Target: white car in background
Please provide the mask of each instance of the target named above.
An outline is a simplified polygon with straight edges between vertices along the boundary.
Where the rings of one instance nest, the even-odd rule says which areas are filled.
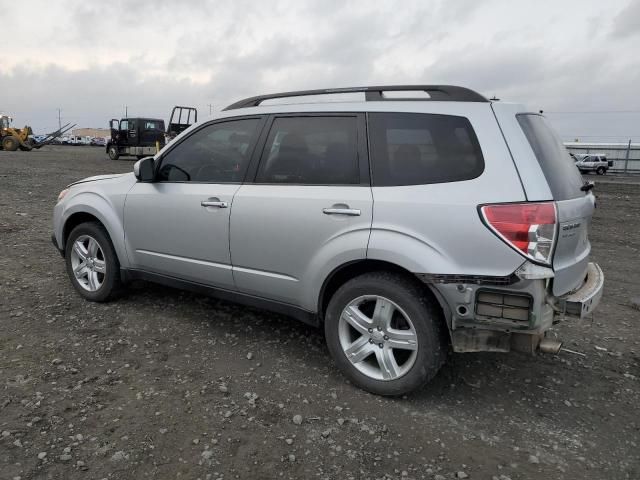
[[[594,172],[599,175],[605,175],[610,166],[613,166],[613,161],[608,161],[605,154],[578,154],[573,156],[577,167],[581,173],[585,173]]]

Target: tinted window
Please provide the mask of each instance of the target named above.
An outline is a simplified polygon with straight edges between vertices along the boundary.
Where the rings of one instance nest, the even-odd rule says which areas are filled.
[[[158,181],[182,181],[219,183],[240,182],[244,179],[251,153],[251,147],[255,140],[260,119],[246,119],[210,125],[199,130],[186,138],[166,154],[163,158],[158,174]]]
[[[357,145],[357,117],[287,117],[274,119],[262,156],[261,164],[256,181],[263,183],[327,184],[359,184]]]
[[[164,127],[163,122],[161,122],[150,120],[145,120],[144,123],[144,128],[147,130],[164,130]]]
[[[427,184],[468,180],[478,177],[484,169],[483,156],[476,136],[469,121],[463,117],[433,114],[377,113],[370,113],[369,118],[369,134],[371,151],[373,186],[393,186]]]
[[[579,171],[571,160],[561,140],[550,127],[543,116],[536,114],[520,114],[516,117],[532,148],[544,174],[554,199],[559,200],[565,200],[578,197],[585,194],[580,189],[583,183],[582,178]],[[584,160],[589,161],[588,157]]]

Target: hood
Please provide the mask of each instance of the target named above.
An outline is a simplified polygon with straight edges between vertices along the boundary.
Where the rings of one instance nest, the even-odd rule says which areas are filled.
[[[99,175],[86,178],[69,184],[66,188],[76,185],[89,182],[105,180],[117,178],[127,175],[132,175],[132,173],[123,173],[121,174],[113,174]]]

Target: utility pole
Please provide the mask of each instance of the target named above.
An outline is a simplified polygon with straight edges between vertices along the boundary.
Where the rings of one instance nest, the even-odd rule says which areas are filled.
[[[211,117],[213,110],[213,104],[208,104],[210,115]]]
[[[58,108],[57,110],[58,112],[58,119],[59,125],[59,129],[60,131],[62,127],[61,126],[61,109]]]
[[[626,151],[624,167],[624,172],[626,175],[628,168],[629,159],[631,147],[631,139],[629,139],[628,144]]]

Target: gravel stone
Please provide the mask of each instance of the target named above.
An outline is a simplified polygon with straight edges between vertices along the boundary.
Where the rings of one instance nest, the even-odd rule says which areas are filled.
[[[303,421],[303,417],[301,415],[297,414],[295,415],[294,415],[292,420],[294,424],[299,425],[301,425]]]
[[[122,461],[128,459],[128,455],[123,451],[116,451],[111,457],[111,461],[117,462]]]

